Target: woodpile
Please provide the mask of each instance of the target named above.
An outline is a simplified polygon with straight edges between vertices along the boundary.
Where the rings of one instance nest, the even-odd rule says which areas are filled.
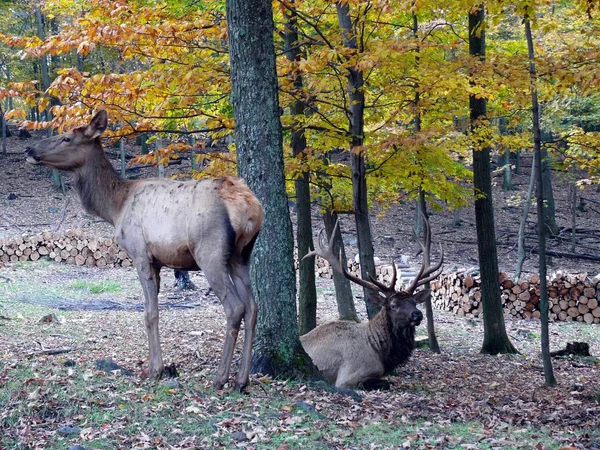
[[[132,262],[125,251],[121,250],[117,244],[115,238],[105,238],[87,237],[82,230],[74,230],[63,233],[44,232],[36,235],[26,235],[6,240],[0,239],[0,264],[4,263],[24,261],[35,261],[43,258],[59,262],[63,262],[80,266],[98,267],[131,266]]]
[[[315,268],[316,276],[329,279],[333,278],[333,270],[329,263],[320,257],[316,258]],[[376,274],[379,281],[389,284],[391,280],[393,272],[391,265],[381,265],[376,265]],[[347,266],[348,271],[351,275],[360,277],[360,266],[358,263],[349,260]],[[402,280],[400,277],[403,276],[405,280],[407,276],[414,276],[414,271],[410,269],[410,273],[405,273],[403,269],[398,269],[398,278],[396,283],[396,287],[400,288]]]
[[[555,321],[575,321],[600,324],[600,283],[587,280],[585,275],[556,274],[548,283],[549,309],[549,319]],[[432,283],[432,301],[436,308],[452,312],[456,314],[468,317],[481,317],[483,308],[480,289],[480,277],[463,273],[451,273],[444,276]],[[499,287],[501,291],[501,297],[506,315],[519,318],[540,318],[540,285],[538,275],[533,275],[528,279],[516,283],[509,279],[504,273],[499,273]]]
[[[45,232],[37,235],[26,235],[6,240],[0,238],[0,269],[5,263],[46,259],[80,266],[99,267],[131,266],[132,262],[125,251],[119,248],[114,237],[106,238],[87,237],[82,230],[73,230],[62,233]],[[588,323],[600,324],[600,282],[590,281],[583,275],[556,274],[548,283],[549,305],[550,309],[549,318],[555,321],[576,321]],[[432,304],[437,308],[467,317],[481,317],[483,309],[481,297],[479,276],[463,272],[446,274],[432,282]],[[526,280],[515,283],[504,274],[499,273],[499,286],[506,315],[519,318],[540,318],[539,306],[540,296],[539,277],[535,275]],[[318,257],[316,263],[316,275],[325,278],[332,278],[333,272],[330,264]],[[389,284],[393,273],[391,265],[376,265],[376,274],[379,281]],[[404,267],[398,270],[397,288],[414,276],[414,270]],[[348,270],[352,275],[360,276],[360,265],[353,261],[348,261]]]

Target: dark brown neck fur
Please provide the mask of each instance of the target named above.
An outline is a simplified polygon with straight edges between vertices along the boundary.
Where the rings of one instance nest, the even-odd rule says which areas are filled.
[[[132,183],[121,179],[104,153],[99,139],[97,139],[88,158],[83,166],[73,171],[75,184],[78,193],[85,210],[100,217],[114,225],[117,218],[121,211],[124,202]]]
[[[369,339],[373,347],[381,356],[381,360],[384,366],[386,374],[405,362],[410,358],[414,349],[415,335],[415,327],[411,326],[402,328],[395,328],[385,308],[382,308],[378,314],[369,322]]]

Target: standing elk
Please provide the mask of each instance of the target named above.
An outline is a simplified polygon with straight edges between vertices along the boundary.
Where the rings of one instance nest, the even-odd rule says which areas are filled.
[[[237,178],[229,177],[191,181],[179,181],[161,178],[128,181],[120,178],[103,151],[100,137],[107,127],[108,119],[106,110],[99,110],[87,125],[63,134],[42,140],[26,150],[27,161],[32,164],[40,164],[72,173],[76,189],[85,209],[114,225],[117,242],[132,258],[143,289],[145,300],[145,322],[149,343],[149,376],[159,380],[164,369],[160,346],[158,322],[158,299],[161,267],[189,270],[202,270],[210,285],[223,304],[227,320],[227,328],[224,347],[213,386],[220,390],[228,380],[230,367],[241,322],[244,319],[245,333],[241,365],[234,388],[241,391],[248,385],[252,353],[252,345],[258,308],[252,294],[249,273],[249,258],[264,218],[262,206],[244,182]]]
[[[389,389],[389,382],[381,379],[395,368],[409,359],[415,346],[415,327],[421,323],[423,315],[416,305],[425,301],[430,294],[430,290],[422,290],[416,293],[415,289],[439,276],[443,262],[443,252],[440,246],[441,257],[439,262],[433,267],[428,266],[431,243],[430,224],[425,219],[425,243],[418,239],[423,255],[423,263],[409,286],[404,290],[396,291],[397,269],[392,262],[393,274],[389,286],[376,280],[368,281],[350,274],[332,252],[334,230],[327,249],[321,246],[322,229],[315,245],[315,249],[304,257],[316,255],[328,261],[334,269],[356,284],[378,292],[370,297],[371,301],[381,307],[378,314],[366,323],[338,320],[321,325],[300,338],[304,348],[323,376],[338,388]]]

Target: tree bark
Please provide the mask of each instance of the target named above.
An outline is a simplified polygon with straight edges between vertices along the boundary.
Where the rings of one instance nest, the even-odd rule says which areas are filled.
[[[503,172],[503,181],[502,190],[512,190],[515,188],[512,184],[511,176],[510,159],[510,150],[508,147],[502,152],[501,163],[504,167]],[[506,127],[507,119],[502,116],[499,120],[498,128],[501,135],[506,135],[507,133]]]
[[[534,153],[533,157],[530,180],[523,210],[520,222],[518,234],[517,254],[518,256],[517,265],[515,270],[514,281],[516,282],[519,280],[526,255],[525,246],[525,227],[529,213],[535,180],[536,155]]]
[[[365,99],[363,89],[364,83],[362,71],[352,66],[348,69],[349,125],[349,133],[351,137],[351,148],[352,152],[351,161],[353,192],[353,204],[357,233],[357,237],[361,271],[361,275],[363,279],[376,276],[374,260],[374,254],[367,199],[366,167],[364,156],[358,148],[364,144],[364,113]],[[345,48],[359,50],[356,38],[354,34],[350,14],[348,2],[338,2],[336,6],[339,26],[342,32],[342,36]],[[370,294],[378,295],[376,292],[363,288],[368,317],[372,318],[378,313],[380,308],[369,300]]]
[[[481,352],[489,354],[508,353],[516,353],[516,350],[510,341],[506,332],[498,280],[498,268],[491,183],[490,150],[488,146],[479,147],[475,141],[473,151],[474,190],[476,195],[475,208],[479,261],[481,275],[481,287],[483,307],[484,339]],[[469,54],[481,61],[485,61],[485,14],[484,5],[480,4],[469,11]],[[476,131],[486,119],[487,111],[486,99],[472,94],[469,99],[471,130]]]
[[[271,2],[267,0],[226,0],[232,85],[231,98],[234,110],[238,171],[262,203],[265,211],[265,220],[252,254],[252,267],[251,274],[253,289],[260,309],[257,322],[257,331],[254,346],[253,371],[276,376],[290,376],[313,367],[301,346],[298,335],[298,324],[296,312],[296,286],[293,262],[293,238],[285,186],[282,141],[282,131],[279,115],[278,91],[273,34],[274,27]]]
[[[436,353],[440,353],[440,349],[435,332],[431,295],[429,295],[425,301],[425,305],[427,325],[429,348]],[[417,204],[416,225],[415,223],[416,234],[419,235],[424,231],[422,216],[428,218],[425,195],[425,191],[419,188],[419,197]],[[415,87],[415,96],[414,101],[415,115],[414,119],[415,133],[420,133],[422,123],[420,109],[420,87],[418,82]],[[413,37],[417,43],[419,42],[418,37],[418,16],[413,12]],[[419,45],[417,44],[416,50],[417,54],[415,60],[418,69],[420,59],[418,55],[420,51]],[[423,263],[427,266],[430,264],[429,255],[422,254],[424,259]],[[424,285],[424,289],[432,289],[429,282]]]
[[[344,276],[333,270],[333,277],[336,294],[339,320],[349,320],[359,322],[358,316],[356,312],[350,281]],[[340,227],[338,227],[333,243],[333,250],[334,255],[341,255],[341,263],[343,267],[347,267],[347,259],[341,231]],[[330,209],[327,209],[323,216],[324,224],[328,241],[331,237],[333,230],[338,219],[338,214]]]
[[[310,195],[309,172],[305,171],[295,181],[297,216],[296,240],[298,252],[299,322],[299,329],[300,335],[306,334],[316,327],[316,321],[317,299],[315,281],[315,257],[304,259],[304,257],[313,247]],[[297,25],[297,15],[292,1],[285,13],[286,19],[285,39],[286,43],[286,56],[291,61],[300,61],[305,57],[299,44]],[[291,131],[291,145],[294,158],[303,159],[303,152],[306,148],[305,128],[296,126]],[[306,104],[300,100],[296,100],[291,105],[291,115],[296,118],[305,114]],[[303,88],[303,81],[301,75],[296,71],[291,74],[294,87],[297,93],[301,93]]]
[[[1,103],[0,106],[0,126],[1,130],[2,148],[2,154],[6,156],[7,148],[7,137],[6,122],[4,116],[4,114]]]
[[[552,186],[551,165],[550,163],[551,159],[546,148],[541,146],[541,132],[540,134],[540,152],[542,160],[542,174],[544,190],[544,198],[545,198],[543,214],[544,219],[543,223],[546,228],[546,232],[553,237],[559,234],[558,227],[556,220],[556,212],[555,203]],[[538,106],[538,112],[539,110],[539,104]]]
[[[546,232],[544,211],[545,207],[544,200],[544,179],[542,159],[543,155],[541,147],[540,119],[539,106],[537,94],[537,76],[534,49],[530,21],[526,14],[525,19],[525,32],[528,50],[532,110],[536,180],[537,212],[538,216],[539,262],[540,294],[541,332],[541,342],[545,381],[546,386],[555,386],[556,382],[553,371],[549,347],[548,304],[547,277],[546,250]]]
[[[43,54],[40,58],[40,67],[42,79],[42,89],[46,92],[49,87],[50,83],[48,69],[48,64],[47,55]],[[36,8],[35,12],[37,31],[38,36],[41,40],[45,40],[44,25],[44,19],[40,8]],[[56,188],[61,190],[64,194],[66,190],[61,174],[57,169],[52,169],[52,180],[53,184]],[[44,111],[45,121],[51,121],[51,114],[48,106]],[[52,128],[48,128],[48,136],[52,136]]]
[[[435,332],[435,327],[434,323],[432,302],[430,294],[425,301],[426,318],[427,322],[427,328],[429,347],[434,353],[441,353],[440,347]],[[421,189],[419,196],[418,207],[418,211],[428,218],[427,208],[426,207],[425,192]],[[424,259],[423,263],[428,267],[430,263],[429,255],[423,254]],[[428,281],[424,286],[425,289],[431,289],[431,285]]]

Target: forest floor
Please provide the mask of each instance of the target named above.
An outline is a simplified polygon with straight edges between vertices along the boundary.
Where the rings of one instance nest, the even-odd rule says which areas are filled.
[[[140,448],[357,449],[439,448],[490,449],[600,449],[600,360],[600,327],[578,323],[551,323],[551,346],[554,351],[573,341],[588,341],[592,358],[573,357],[553,360],[558,387],[545,388],[540,356],[539,321],[507,319],[508,334],[521,355],[488,356],[479,354],[483,335],[482,322],[438,311],[434,313],[442,354],[418,349],[412,359],[389,378],[393,388],[386,392],[358,392],[361,398],[337,394],[320,385],[253,376],[247,396],[214,391],[209,388],[217,366],[225,331],[223,310],[199,272],[191,275],[199,290],[182,293],[173,288],[173,277],[164,270],[161,294],[161,337],[166,363],[178,366],[179,378],[155,384],[144,379],[147,345],[143,322],[141,289],[132,268],[88,268],[40,262],[10,264],[0,272],[0,449],[64,449],[77,443],[88,449]],[[22,152],[25,143],[12,137],[8,157],[0,157],[0,237],[52,229],[84,228],[97,236],[111,235],[111,227],[84,213],[72,190],[65,195],[52,190],[46,171],[25,164]],[[444,242],[448,270],[477,265],[473,212],[462,210],[463,227],[451,227],[452,213],[435,213],[431,220],[435,240]],[[501,270],[513,272],[516,255],[515,238],[521,208],[513,205],[528,184],[528,170],[514,179],[519,191],[494,190]],[[409,237],[415,209],[406,203],[373,220],[376,254],[382,259],[413,253]],[[600,195],[590,188],[580,194],[590,199],[584,210],[577,213],[577,228],[582,230],[576,253],[600,255],[598,205]],[[318,279],[319,323],[337,316],[332,281]],[[594,275],[600,272],[598,262],[552,257],[551,269]],[[569,228],[571,219],[568,183],[555,178],[559,226]],[[570,254],[570,234],[551,241],[550,249]],[[109,373],[97,367],[98,360],[112,360],[124,370]],[[531,255],[525,267],[528,272],[536,271],[536,255]],[[352,236],[352,220],[343,218],[344,231]],[[47,314],[56,314],[50,322],[39,322]],[[48,350],[63,349],[65,353],[50,356]],[[528,234],[535,235],[532,215]],[[356,302],[364,319],[363,301]],[[426,334],[423,325],[417,333]]]

